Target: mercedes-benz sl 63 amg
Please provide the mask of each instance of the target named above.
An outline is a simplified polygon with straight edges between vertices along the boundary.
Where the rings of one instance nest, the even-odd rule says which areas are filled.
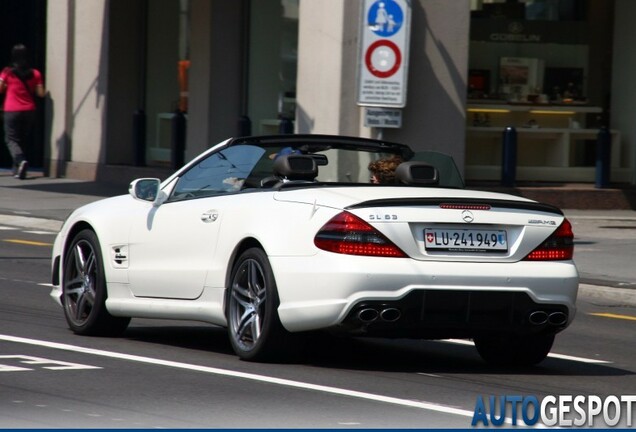
[[[226,327],[233,348],[240,358],[261,361],[283,358],[296,344],[289,341],[307,331],[325,330],[344,335],[425,339],[472,338],[480,355],[488,362],[510,365],[531,365],[542,361],[550,351],[555,335],[567,327],[574,318],[579,277],[573,259],[573,234],[571,225],[558,208],[511,195],[466,189],[451,157],[435,152],[414,153],[407,145],[352,137],[313,135],[287,135],[227,139],[204,152],[166,179],[139,179],[132,182],[128,194],[95,202],[76,209],[65,222],[53,245],[52,295],[62,307],[70,329],[77,334],[115,335],[124,332],[132,317],[201,321]],[[387,183],[370,184],[369,164],[385,159],[400,161]]]

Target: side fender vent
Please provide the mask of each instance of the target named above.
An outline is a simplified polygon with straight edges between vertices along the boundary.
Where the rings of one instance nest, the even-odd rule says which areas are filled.
[[[128,268],[129,259],[128,254],[128,247],[124,245],[116,245],[111,247],[111,261],[113,268],[117,268],[122,269]]]

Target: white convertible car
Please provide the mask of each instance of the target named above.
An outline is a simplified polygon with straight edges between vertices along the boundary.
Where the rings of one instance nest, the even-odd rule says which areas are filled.
[[[566,328],[574,318],[579,277],[573,260],[573,233],[570,224],[559,209],[512,195],[466,190],[451,157],[435,152],[415,153],[405,145],[361,138],[314,135],[288,135],[229,139],[204,152],[166,180],[141,179],[131,182],[129,194],[98,201],[75,210],[64,224],[53,245],[52,296],[61,305],[72,332],[85,335],[115,335],[124,332],[132,317],[202,321],[227,327],[233,350],[243,359],[264,361],[283,358],[297,344],[291,340],[306,331],[326,330],[344,335],[432,339],[455,338],[473,339],[480,355],[487,361],[507,365],[531,365],[542,361],[549,353],[556,334]],[[401,159],[392,184],[370,184],[369,162],[395,156]]]

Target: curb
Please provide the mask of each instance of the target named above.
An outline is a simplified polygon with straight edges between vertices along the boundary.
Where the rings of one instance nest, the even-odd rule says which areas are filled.
[[[55,233],[59,232],[64,222],[55,220],[31,217],[12,215],[0,215],[0,224],[27,229],[35,229],[49,231]]]
[[[608,301],[612,302],[612,306],[629,306],[636,307],[636,290],[632,289],[620,288],[604,286],[583,284],[579,284],[579,298],[584,297],[588,300],[595,300],[607,303]]]

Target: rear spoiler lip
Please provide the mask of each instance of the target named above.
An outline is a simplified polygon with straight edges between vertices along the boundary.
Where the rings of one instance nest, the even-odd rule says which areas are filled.
[[[489,205],[494,208],[499,208],[525,210],[539,211],[564,216],[563,211],[552,205],[535,202],[531,202],[507,200],[468,198],[439,198],[394,198],[371,200],[362,202],[346,207],[346,209],[355,209],[373,207],[419,206],[438,206],[441,204]]]

